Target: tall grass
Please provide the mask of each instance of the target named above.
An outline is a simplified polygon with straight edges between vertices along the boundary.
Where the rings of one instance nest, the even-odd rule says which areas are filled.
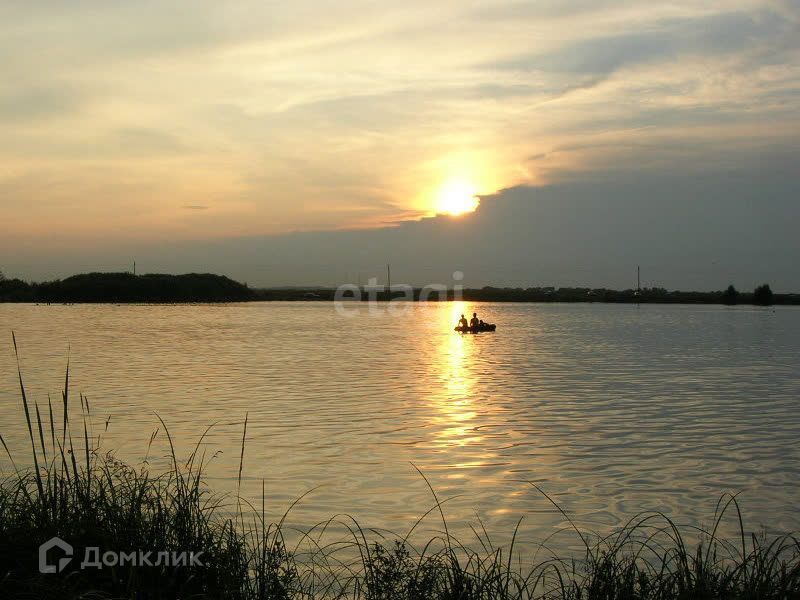
[[[795,537],[747,534],[735,496],[720,499],[710,531],[680,527],[662,513],[640,513],[608,537],[590,536],[573,524],[568,515],[545,492],[532,484],[532,489],[554,504],[585,546],[582,555],[567,559],[549,551],[546,539],[533,556],[522,557],[515,547],[519,531],[511,531],[508,545],[496,545],[481,524],[469,546],[450,534],[442,502],[428,482],[434,507],[417,521],[406,536],[394,540],[363,529],[354,518],[343,514],[302,533],[290,548],[284,536],[286,514],[276,523],[267,521],[263,490],[260,507],[213,493],[204,483],[203,472],[208,460],[201,448],[208,428],[185,460],[179,460],[166,422],[151,437],[142,464],[135,468],[101,451],[101,435],[94,436],[89,401],[81,395],[77,407],[70,406],[68,363],[59,422],[49,397],[46,412],[28,398],[18,360],[20,396],[31,450],[30,468],[20,469],[3,437],[0,441],[14,471],[0,483],[0,598],[158,598],[305,599],[346,598],[369,600],[654,599],[800,599],[800,545]],[[99,569],[79,569],[86,547],[117,551],[202,551],[203,567],[121,565]],[[75,559],[61,574],[39,574],[37,560],[39,545],[56,535],[75,547]],[[157,433],[163,431],[171,450],[171,467],[159,474],[150,473],[148,458]],[[441,522],[441,534],[421,546],[412,542],[414,530],[431,514]],[[724,517],[732,512],[741,535],[733,543],[717,534]],[[237,488],[242,485],[248,418],[244,418]],[[347,536],[333,534],[344,525]]]

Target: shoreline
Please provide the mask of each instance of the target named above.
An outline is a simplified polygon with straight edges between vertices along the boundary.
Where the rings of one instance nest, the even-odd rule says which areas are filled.
[[[739,292],[732,286],[723,291],[686,291],[651,288],[617,290],[605,288],[571,287],[515,287],[447,288],[434,286],[416,287],[395,284],[390,292],[383,286],[358,286],[351,284],[337,288],[328,287],[254,288],[221,275],[192,273],[179,275],[159,274],[134,275],[130,273],[90,273],[71,276],[65,279],[39,283],[30,283],[17,279],[0,279],[0,303],[67,304],[163,304],[292,301],[384,301],[444,302],[457,300],[469,302],[527,303],[688,304],[745,305],[761,306],[782,305],[800,305],[800,293],[773,293],[767,284],[759,286],[752,292]]]
[[[768,305],[745,301],[732,304],[712,299],[630,299],[603,300],[555,299],[514,299],[471,297],[465,293],[461,298],[451,297],[447,299],[407,300],[399,296],[388,298],[383,294],[371,300],[365,296],[361,299],[349,298],[339,301],[347,303],[371,303],[409,302],[416,304],[433,304],[459,302],[490,304],[565,304],[638,305],[645,304],[656,305],[699,306],[703,305],[732,307],[765,308],[784,306],[800,306],[800,298],[789,294],[787,298],[777,297]],[[257,298],[238,300],[223,300],[199,299],[168,301],[158,300],[86,300],[68,301],[12,300],[0,299],[0,305],[9,304],[44,306],[55,305],[65,306],[74,305],[158,306],[281,303],[333,303],[338,301],[331,297],[309,298],[282,295],[278,297]]]
[[[738,302],[733,304],[712,300],[694,300],[680,299],[670,300],[654,299],[632,300],[574,300],[560,299],[546,300],[524,299],[494,299],[465,297],[459,299],[451,298],[444,300],[404,300],[415,304],[464,302],[486,304],[548,304],[569,305],[573,304],[628,305],[637,305],[714,306],[756,308],[768,308],[800,306],[800,298],[776,299],[769,305],[759,304],[752,302]],[[0,305],[68,306],[73,305],[138,306],[223,305],[229,304],[294,303],[333,303],[337,301],[329,298],[276,297],[278,298],[260,298],[241,300],[214,300],[206,299],[169,301],[125,300],[90,300],[66,301],[12,300],[0,299]],[[403,297],[390,298],[380,297],[372,301],[377,303],[404,302]],[[347,298],[344,302],[362,303],[367,304],[371,300]]]

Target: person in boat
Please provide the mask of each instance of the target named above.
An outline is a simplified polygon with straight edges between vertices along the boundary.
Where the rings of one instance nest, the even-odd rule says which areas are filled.
[[[462,314],[460,319],[458,323],[458,327],[464,329],[468,328],[468,324],[467,320],[463,314]]]
[[[479,327],[480,321],[477,317],[477,313],[473,313],[473,316],[469,324],[471,329],[478,329]]]

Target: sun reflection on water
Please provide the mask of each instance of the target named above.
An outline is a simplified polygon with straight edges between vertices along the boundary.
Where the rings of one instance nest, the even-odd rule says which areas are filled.
[[[447,332],[437,353],[439,377],[443,384],[439,393],[434,393],[432,399],[437,412],[433,418],[434,424],[438,426],[436,445],[440,447],[462,446],[480,443],[482,437],[476,427],[477,413],[475,409],[473,393],[476,381],[474,372],[471,367],[475,350],[474,340],[452,331],[460,316],[468,311],[468,305],[463,302],[453,302],[448,310],[441,311],[443,329]],[[455,466],[467,467],[467,464]]]

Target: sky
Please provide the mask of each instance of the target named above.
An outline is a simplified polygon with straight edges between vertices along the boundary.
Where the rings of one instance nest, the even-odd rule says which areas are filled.
[[[732,283],[743,290],[767,280],[779,291],[800,291],[798,224],[800,220],[800,5],[797,1],[621,2],[613,0],[334,2],[296,0],[292,2],[47,1],[0,5],[0,271],[27,279],[47,279],[84,271],[128,269],[135,258],[141,272],[220,272],[255,285],[329,285],[381,276],[390,261],[398,280],[414,284],[449,283],[455,270],[463,271],[467,285],[577,285],[631,287],[639,263],[646,283],[677,289],[718,289]]]

